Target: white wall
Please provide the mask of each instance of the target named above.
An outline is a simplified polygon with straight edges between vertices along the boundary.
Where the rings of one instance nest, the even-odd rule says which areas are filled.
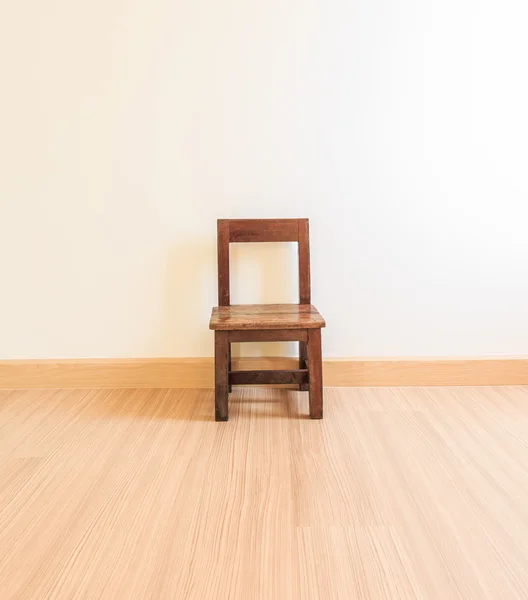
[[[53,357],[211,356],[213,338],[206,326],[215,297],[215,221],[217,217],[311,217],[314,298],[328,322],[324,348],[326,356],[372,356],[528,354],[528,80],[526,76],[528,7],[523,0],[398,0],[276,0],[252,2],[237,0],[94,0],[87,2],[22,0],[3,4],[0,21],[1,98],[0,125],[0,358]],[[294,264],[291,248],[247,246],[235,254],[238,300],[294,300],[294,289],[279,262]],[[258,257],[264,261],[260,271],[251,266]]]

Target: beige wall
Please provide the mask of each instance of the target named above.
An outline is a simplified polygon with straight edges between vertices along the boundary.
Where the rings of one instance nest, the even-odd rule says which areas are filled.
[[[0,124],[0,358],[57,357],[211,356],[213,339],[207,328],[210,307],[215,301],[215,221],[217,217],[310,217],[312,221],[313,298],[328,320],[324,349],[327,356],[528,354],[528,143],[526,63],[528,40],[525,31],[528,8],[520,1],[381,2],[292,0],[262,2],[183,0],[94,1],[88,2],[22,0],[3,5],[0,20],[1,99]],[[294,260],[291,248],[238,247],[234,258],[235,300],[294,300],[294,288],[287,277]]]

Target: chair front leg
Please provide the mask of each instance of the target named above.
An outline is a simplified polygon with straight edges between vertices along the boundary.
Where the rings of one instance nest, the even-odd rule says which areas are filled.
[[[229,343],[228,346],[228,372],[232,372],[232,352],[231,343]],[[228,379],[228,393],[232,393],[232,386]]]
[[[215,332],[215,421],[228,421],[228,398],[229,376],[228,372],[229,366],[229,333],[226,331],[216,331]]]
[[[322,419],[323,415],[323,394],[322,371],[321,329],[310,329],[308,335],[308,357],[309,379],[309,393],[310,419]]]

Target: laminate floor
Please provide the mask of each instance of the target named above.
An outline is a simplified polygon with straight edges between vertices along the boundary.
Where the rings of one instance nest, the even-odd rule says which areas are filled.
[[[231,395],[229,423],[213,421],[213,393],[208,390],[57,390],[0,391],[0,600],[87,599],[242,599],[380,599],[498,599],[528,599],[528,387],[494,388],[338,388],[325,390],[325,419],[309,421],[307,394],[283,389],[243,388]]]

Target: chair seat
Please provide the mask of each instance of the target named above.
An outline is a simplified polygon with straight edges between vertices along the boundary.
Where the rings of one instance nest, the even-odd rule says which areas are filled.
[[[213,308],[209,327],[213,330],[259,330],[290,329],[316,329],[325,327],[326,323],[315,307],[309,304],[255,304],[253,305],[236,305],[217,307]]]

